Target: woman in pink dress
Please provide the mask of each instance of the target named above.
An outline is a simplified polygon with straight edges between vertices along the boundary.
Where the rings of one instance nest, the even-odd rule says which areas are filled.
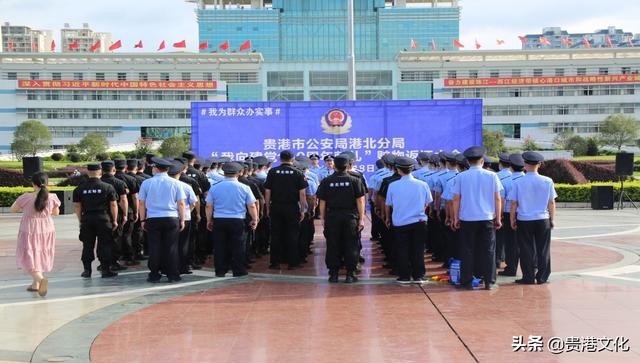
[[[36,292],[41,296],[46,296],[48,288],[48,281],[42,273],[51,271],[53,266],[55,241],[56,236],[54,223],[52,217],[59,214],[60,201],[55,194],[50,194],[47,188],[48,179],[46,174],[40,172],[33,175],[32,180],[34,193],[26,193],[17,198],[11,207],[11,213],[23,212],[17,240],[16,263],[19,268],[29,272],[33,279],[32,284],[26,290]]]

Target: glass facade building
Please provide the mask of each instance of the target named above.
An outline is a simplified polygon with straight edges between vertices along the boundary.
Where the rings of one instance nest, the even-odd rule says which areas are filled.
[[[208,41],[209,47],[200,52],[225,52],[218,47],[228,41],[230,46],[226,52],[235,52],[246,40],[251,42],[251,52],[260,53],[264,59],[258,82],[229,89],[228,100],[269,100],[288,101],[311,100],[344,100],[347,96],[347,1],[280,0],[256,1],[231,1],[222,6],[214,0],[205,3],[201,2],[197,12],[200,42]],[[455,1],[414,1],[354,0],[356,72],[356,95],[358,99],[430,98],[430,89],[414,86],[398,90],[399,74],[395,60],[400,51],[411,49],[412,39],[418,44],[417,50],[431,50],[431,41],[435,42],[439,50],[454,51],[452,41],[459,38],[459,25],[460,9]]]

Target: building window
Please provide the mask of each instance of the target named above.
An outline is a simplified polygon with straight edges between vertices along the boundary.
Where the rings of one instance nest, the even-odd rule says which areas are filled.
[[[608,68],[604,67],[600,67],[602,68],[599,68],[599,75],[608,75],[609,72]]]
[[[500,77],[500,73],[499,70],[491,70],[490,73],[490,77],[493,78],[498,78]]]
[[[448,71],[447,76],[447,78],[451,78],[453,79],[457,78],[457,71]]]
[[[73,75],[73,79],[76,80],[83,80],[83,73],[81,72],[74,72]]]
[[[310,84],[311,87],[320,86],[348,86],[347,72],[341,71],[313,71],[309,72]]]
[[[430,82],[440,77],[440,73],[437,71],[402,71],[400,75],[401,79],[401,82]]]
[[[473,70],[469,71],[469,78],[478,78],[478,71],[476,70]]]
[[[95,75],[96,80],[100,81],[104,81],[105,79],[105,73],[101,72],[97,73]]]
[[[123,81],[127,80],[127,76],[126,73],[122,72],[118,72],[117,75],[117,80],[119,81]]]
[[[392,99],[392,90],[357,90],[356,93],[356,100],[387,100]]]
[[[522,71],[518,69],[514,69],[511,71],[512,77],[521,77],[522,72],[520,72]]]
[[[39,72],[30,72],[30,79],[33,80],[39,80],[40,77]]]
[[[52,75],[52,80],[61,80],[62,78],[62,76],[60,72],[53,72]]]
[[[533,75],[534,77],[538,77],[543,76],[543,71],[544,70],[540,69],[537,68],[533,70]]]
[[[292,72],[277,72],[267,72],[267,83],[268,87],[303,87],[303,82],[304,74],[302,71],[298,72],[290,71]]]
[[[267,91],[267,99],[270,101],[300,101],[304,100],[304,94],[302,90],[298,91]]]
[[[310,100],[315,101],[334,100],[338,101],[347,99],[347,90],[324,90],[320,91],[310,91]]]
[[[8,72],[7,75],[7,79],[10,80],[16,80],[17,78],[17,72]]]
[[[586,75],[587,73],[587,69],[585,68],[577,68],[577,75]]]
[[[555,75],[558,76],[564,76],[565,74],[565,70],[562,68],[559,68],[555,69]]]
[[[163,73],[160,73],[160,80],[163,81],[168,81],[170,80],[170,76],[169,73],[165,72],[161,72]]]
[[[182,72],[181,75],[181,80],[184,81],[190,81],[191,79],[191,73],[187,72]]]
[[[206,81],[211,81],[213,80],[213,76],[212,72],[204,72],[203,75],[203,79]]]
[[[148,73],[144,72],[140,72],[138,75],[138,79],[141,81],[148,81]]]
[[[629,67],[622,67],[621,69],[621,73],[624,74],[631,74],[631,68]]]
[[[371,86],[392,86],[392,71],[362,71],[360,72],[356,72],[356,85]]]

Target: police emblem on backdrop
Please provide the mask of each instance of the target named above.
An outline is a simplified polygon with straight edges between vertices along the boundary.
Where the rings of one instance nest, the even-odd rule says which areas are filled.
[[[352,125],[352,120],[350,116],[343,110],[339,109],[331,109],[323,115],[321,121],[321,125],[324,133],[329,134],[335,135],[344,134],[350,132]]]

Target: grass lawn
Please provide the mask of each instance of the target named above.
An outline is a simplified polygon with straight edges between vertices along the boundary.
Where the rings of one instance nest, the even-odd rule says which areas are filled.
[[[52,171],[58,168],[64,167],[68,165],[84,165],[88,163],[85,161],[81,162],[59,161],[43,160],[43,167],[46,172]],[[0,160],[0,168],[11,169],[15,170],[22,171],[22,161],[10,161]]]

